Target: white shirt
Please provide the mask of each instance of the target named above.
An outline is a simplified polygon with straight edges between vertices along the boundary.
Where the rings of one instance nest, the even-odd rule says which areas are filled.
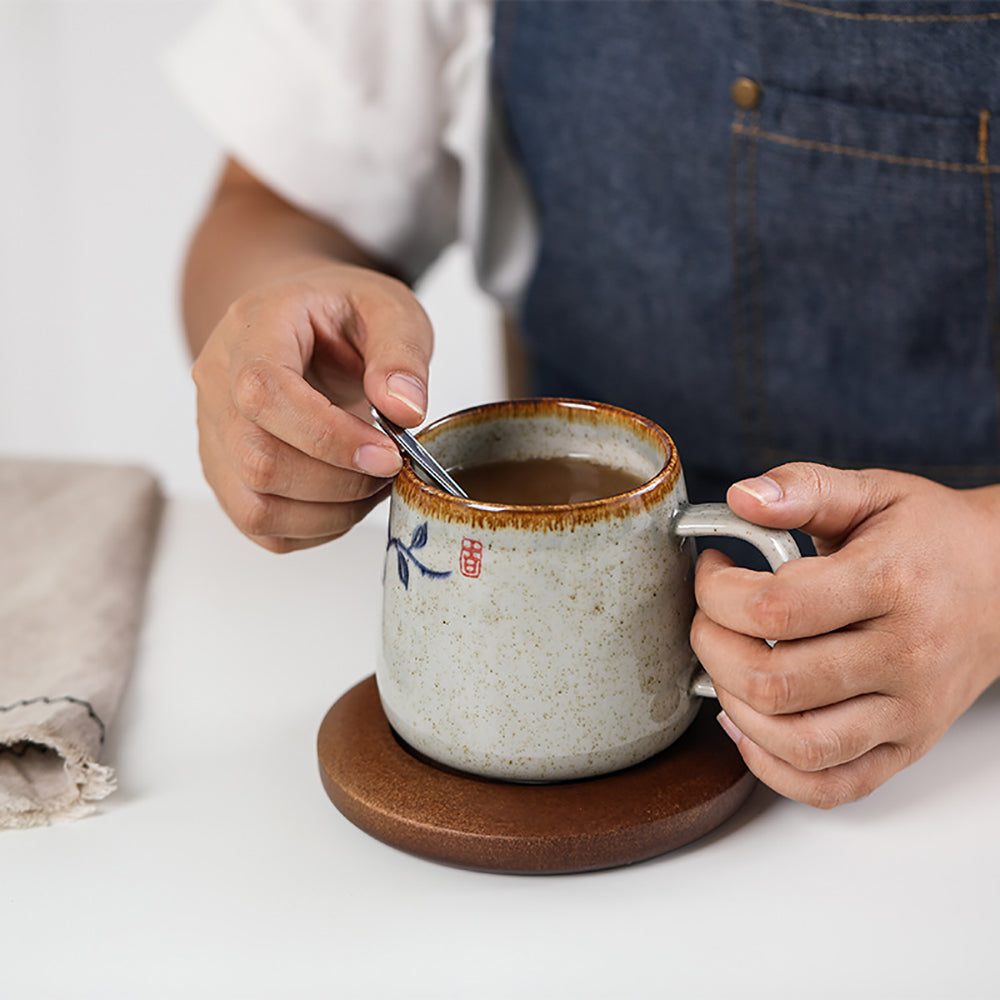
[[[167,57],[166,67],[173,84],[236,160],[291,203],[343,229],[363,248],[396,266],[411,280],[419,276],[447,245],[459,239],[471,246],[479,284],[509,309],[517,303],[534,261],[536,234],[526,186],[505,147],[492,106],[490,81],[493,5],[489,0],[224,0],[210,8]]]

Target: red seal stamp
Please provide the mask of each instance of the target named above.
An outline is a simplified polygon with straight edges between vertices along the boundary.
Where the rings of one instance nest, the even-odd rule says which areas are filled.
[[[461,545],[460,560],[460,571],[464,577],[477,578],[481,575],[483,546],[481,542],[470,538],[463,538]]]

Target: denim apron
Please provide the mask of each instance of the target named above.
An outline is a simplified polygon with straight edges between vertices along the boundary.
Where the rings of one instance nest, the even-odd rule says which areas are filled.
[[[535,200],[540,230],[540,251],[519,318],[538,393],[601,399],[639,411],[660,422],[677,441],[693,500],[720,499],[729,483],[787,460],[806,459],[839,466],[902,468],[958,487],[1000,481],[1000,332],[995,205],[1000,195],[1000,38],[1000,3],[641,2],[508,2],[497,6],[493,70],[498,103]]]

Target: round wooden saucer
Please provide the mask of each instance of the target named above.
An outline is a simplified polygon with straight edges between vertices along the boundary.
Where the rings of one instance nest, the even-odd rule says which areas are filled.
[[[525,785],[488,780],[442,768],[416,756],[395,737],[382,710],[373,675],[344,694],[326,714],[318,733],[318,756],[323,786],[335,806],[355,825],[385,843],[421,857],[466,868],[509,873],[567,873],[614,867],[647,859],[689,843],[716,828],[744,803],[755,783],[738,752],[713,717],[712,706],[704,706],[693,724],[678,741],[654,758],[626,770],[598,778],[554,784]]]

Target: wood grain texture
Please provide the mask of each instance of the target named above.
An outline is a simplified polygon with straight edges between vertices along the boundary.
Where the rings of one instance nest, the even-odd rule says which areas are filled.
[[[346,818],[378,840],[419,857],[471,869],[522,874],[567,873],[615,867],[651,858],[691,842],[713,830],[738,810],[756,783],[707,704],[687,732],[676,743],[650,760],[614,774],[582,781],[531,785],[499,782],[457,772],[421,759],[398,740],[384,717],[374,677],[369,677],[344,694],[326,714],[318,733],[318,758],[323,785],[332,802]]]

